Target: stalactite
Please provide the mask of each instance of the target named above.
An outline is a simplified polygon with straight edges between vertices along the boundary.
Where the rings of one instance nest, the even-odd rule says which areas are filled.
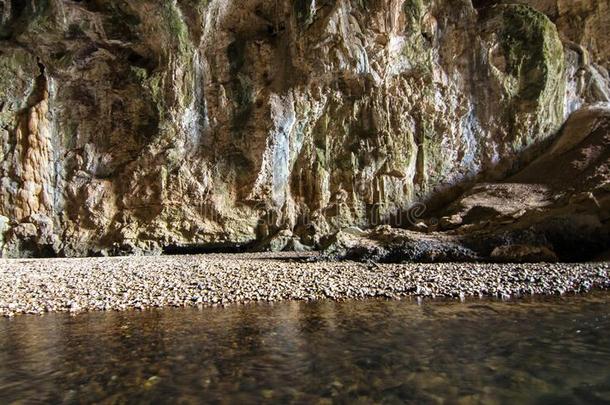
[[[50,192],[53,166],[52,161],[53,148],[51,141],[50,125],[47,115],[49,111],[49,88],[44,66],[40,64],[40,75],[36,80],[35,86],[30,99],[30,105],[22,115],[15,133],[16,146],[15,151],[15,171],[17,175],[19,184],[14,209],[14,220],[20,222],[35,214],[50,214],[52,210],[52,199]]]

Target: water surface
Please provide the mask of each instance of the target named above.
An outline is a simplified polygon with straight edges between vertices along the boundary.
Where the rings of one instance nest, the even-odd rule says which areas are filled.
[[[186,403],[212,402],[217,403],[430,403],[461,404],[492,403],[575,404],[610,403],[610,293],[596,293],[587,296],[521,300],[508,302],[483,301],[453,302],[404,301],[291,302],[197,309],[169,309],[134,312],[93,313],[77,315],[20,316],[14,319],[0,319],[0,403],[23,402]]]

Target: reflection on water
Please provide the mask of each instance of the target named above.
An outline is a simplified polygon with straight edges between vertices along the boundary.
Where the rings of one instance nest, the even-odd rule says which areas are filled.
[[[14,319],[0,319],[0,403],[20,400],[71,403],[101,401],[108,403],[140,402],[199,403],[203,401],[230,403],[272,402],[281,403],[374,403],[541,403],[609,403],[610,394],[610,294],[598,293],[589,296],[512,302],[425,302],[422,306],[410,301],[293,302],[228,307],[224,309],[178,309],[117,313],[96,313],[77,315],[22,316]]]

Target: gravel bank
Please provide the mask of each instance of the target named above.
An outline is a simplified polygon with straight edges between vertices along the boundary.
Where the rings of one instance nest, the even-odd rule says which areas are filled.
[[[442,297],[494,296],[501,297],[535,294],[552,294],[587,291],[593,288],[610,288],[610,263],[560,264],[373,264],[350,262],[309,262],[290,255],[258,255],[239,254],[227,255],[21,260],[0,260],[0,315],[39,314],[58,311],[119,310],[171,306],[225,305],[236,302],[271,301],[290,299],[306,300],[327,298],[334,299],[377,297],[397,298],[403,296]]]

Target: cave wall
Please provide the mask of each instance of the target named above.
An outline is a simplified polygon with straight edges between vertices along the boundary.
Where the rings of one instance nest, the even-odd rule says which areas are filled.
[[[279,233],[314,248],[324,236],[346,226],[368,227],[390,219],[400,226],[413,203],[424,202],[429,207],[441,206],[475,180],[504,178],[540,153],[571,112],[587,104],[609,100],[608,1],[533,0],[516,4],[462,0],[140,0],[0,0],[0,240],[4,256],[156,253],[169,246],[244,244],[268,240]]]

